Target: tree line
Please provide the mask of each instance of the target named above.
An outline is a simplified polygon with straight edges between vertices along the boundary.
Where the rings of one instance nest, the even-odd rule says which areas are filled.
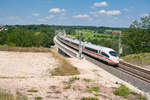
[[[55,30],[59,30],[63,29],[66,30],[67,34],[74,34],[75,32],[75,30],[92,30],[98,33],[101,33],[108,29],[115,30],[121,30],[122,32],[122,37],[121,37],[123,49],[123,54],[121,55],[124,55],[136,53],[150,52],[150,13],[149,15],[141,18],[140,21],[135,21],[131,24],[129,28],[117,28],[105,27],[85,26],[70,26],[50,25],[43,25],[45,24],[37,25],[5,25],[4,27],[8,29],[0,31],[0,45],[16,46],[21,47],[49,47],[54,44],[53,39],[53,38],[55,35]],[[112,40],[108,39],[97,39],[100,37],[98,37],[91,39],[90,37],[87,41],[91,42],[98,45],[101,45],[115,49],[117,52],[118,48],[118,40],[116,39]]]
[[[102,31],[106,29],[110,29],[114,30],[118,29],[120,30],[121,28],[102,27],[88,26],[69,26],[53,25],[46,25],[43,24],[39,25],[5,25],[4,27],[8,29],[6,30],[0,31],[0,45],[14,46],[21,47],[49,47],[54,44],[53,39],[53,38],[55,34],[55,30],[66,30],[67,35],[68,34],[70,34],[74,33],[75,30],[89,30]]]
[[[123,54],[121,55],[124,55],[138,53],[150,52],[150,12],[149,15],[144,17],[141,17],[139,21],[134,21],[127,30],[123,30],[122,33],[122,38],[123,50]]]
[[[54,29],[45,27],[41,28],[35,27],[37,25],[33,25],[33,27],[30,26],[30,28],[28,25],[24,26],[7,26],[9,25],[5,26],[8,29],[6,30],[0,31],[0,45],[14,46],[21,47],[49,47],[54,44],[53,42],[53,38],[55,34],[54,33]]]

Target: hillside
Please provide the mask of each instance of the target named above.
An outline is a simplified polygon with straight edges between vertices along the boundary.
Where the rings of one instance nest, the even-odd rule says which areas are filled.
[[[144,68],[146,68],[150,70],[150,53],[141,53],[139,54],[132,54],[122,57],[122,59],[132,64],[134,64],[140,66]]]
[[[45,100],[49,99],[54,100],[61,100],[65,99],[78,100],[85,98],[93,98],[103,100],[107,99],[120,100],[125,100],[129,98],[134,98],[134,100],[138,100],[140,99],[137,99],[142,97],[143,92],[134,87],[128,83],[123,81],[107,72],[97,66],[86,60],[81,60],[74,58],[67,58],[66,60],[70,62],[70,64],[71,64],[77,68],[74,68],[80,72],[80,74],[76,75],[71,75],[63,76],[51,74],[55,68],[59,67],[60,61],[59,63],[59,59],[55,59],[59,55],[55,55],[49,52],[45,53],[39,52],[33,53],[35,52],[14,52],[0,51],[0,92],[0,97],[4,97],[3,96],[1,92],[11,91],[8,93],[27,96],[29,100],[37,100],[36,98],[40,98],[39,100]],[[122,93],[120,89],[124,89],[128,92],[123,92],[124,97],[120,96],[115,96],[120,94],[117,93]],[[59,71],[63,70],[60,67]],[[64,58],[62,59],[64,63]],[[70,72],[71,72],[69,68],[68,70]]]

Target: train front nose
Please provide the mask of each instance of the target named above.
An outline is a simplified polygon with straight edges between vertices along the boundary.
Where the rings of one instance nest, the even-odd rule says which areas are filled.
[[[119,64],[119,57],[112,57],[112,59],[114,62],[114,64]]]

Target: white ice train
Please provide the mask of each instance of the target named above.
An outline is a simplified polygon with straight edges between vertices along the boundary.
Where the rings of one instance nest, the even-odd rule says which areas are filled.
[[[114,52],[116,51],[112,49],[107,47],[96,45],[89,43],[85,42],[81,42],[81,44],[83,48],[82,52],[86,54],[94,57],[104,61],[110,64],[118,66],[119,64],[119,57],[118,57],[116,52]],[[72,39],[60,34],[57,34],[57,38],[62,42],[67,45],[77,50],[79,49],[79,40],[76,40]]]

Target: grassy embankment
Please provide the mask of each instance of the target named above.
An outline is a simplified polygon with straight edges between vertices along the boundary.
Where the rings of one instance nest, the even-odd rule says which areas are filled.
[[[142,53],[140,54],[133,54],[122,57],[122,59],[130,63],[141,66],[145,66],[150,65],[150,53]]]
[[[57,76],[72,75],[80,74],[76,67],[75,67],[66,59],[55,51],[55,50],[47,48],[26,48],[16,47],[0,46],[0,51],[6,51],[21,52],[50,52],[54,58],[58,60],[59,63],[58,64],[56,68],[52,71],[51,72],[51,73],[54,77],[55,75]],[[27,100],[27,97],[25,96],[20,95],[16,93],[16,96],[13,95],[9,93],[3,92],[0,91],[0,100]],[[40,97],[38,97],[34,99],[39,100],[38,98]],[[28,91],[31,92],[29,91],[33,92],[33,90]],[[35,89],[34,92],[36,92]]]
[[[57,59],[59,63],[58,62],[57,67],[50,73],[54,76],[62,76],[71,75],[75,75],[80,74],[76,67],[75,67],[65,58],[61,55],[56,52],[55,50],[51,50],[52,56],[56,59]]]
[[[120,83],[120,87],[116,88],[114,88],[113,94],[119,96],[120,96],[127,99],[128,100],[132,100],[130,99],[137,100],[146,100],[146,98],[142,95],[132,91],[127,87],[125,85],[121,84]],[[117,84],[118,84],[118,83],[117,82]]]
[[[42,48],[30,47],[23,47],[25,48],[19,47],[15,47],[5,46],[1,46],[0,44],[0,51],[7,51],[20,52],[50,52],[50,49],[48,48],[44,48],[40,47]]]
[[[71,75],[75,75],[79,74],[79,72],[76,67],[75,67],[68,61],[67,60],[67,59],[59,54],[53,49],[49,48],[37,48],[33,47],[33,48],[28,47],[30,48],[15,47],[4,46],[0,46],[0,51],[6,51],[21,52],[50,52],[54,58],[58,60],[59,63],[58,63],[56,68],[52,71],[51,70],[51,75],[56,76],[54,75],[59,76]]]
[[[13,94],[6,92],[8,93],[0,91],[0,100],[28,100],[28,98],[27,97],[23,95],[18,92],[17,91],[16,96],[12,95]]]

